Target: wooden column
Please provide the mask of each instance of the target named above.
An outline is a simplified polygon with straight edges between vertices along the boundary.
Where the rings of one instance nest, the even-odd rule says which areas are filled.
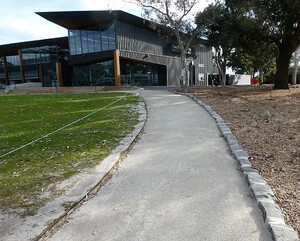
[[[42,64],[38,64],[38,76],[42,85],[43,88],[45,85],[44,77],[43,70],[43,65]]]
[[[10,85],[9,74],[8,75],[7,60],[5,54],[3,57],[2,55],[3,59],[4,74],[4,75],[6,83],[6,85]]]
[[[25,79],[24,66],[23,59],[22,50],[20,49],[18,49],[19,62],[20,66],[20,70],[21,82],[24,83],[25,83]]]
[[[115,50],[114,53],[114,64],[115,80],[115,85],[117,86],[121,86],[121,81],[120,64],[120,59],[119,50]]]
[[[60,62],[56,62],[56,71],[57,81],[56,79],[57,83],[58,88],[59,87],[63,86],[62,70],[61,64]]]

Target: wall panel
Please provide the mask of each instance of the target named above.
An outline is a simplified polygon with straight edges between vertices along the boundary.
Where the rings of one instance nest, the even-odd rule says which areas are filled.
[[[180,58],[172,56],[164,55],[165,53],[164,49],[169,45],[163,41],[162,41],[156,32],[126,23],[118,21],[116,23],[117,48],[120,50],[120,57],[135,60],[164,65],[167,67],[168,86],[180,86]],[[202,45],[198,45],[196,48],[196,59],[187,59],[187,66],[192,60],[195,67],[195,86],[207,86],[207,73],[212,72],[212,52],[210,47],[206,47]],[[198,81],[198,74],[203,72],[204,76],[204,81]],[[145,54],[149,57],[144,58]],[[205,67],[198,67],[203,66]]]

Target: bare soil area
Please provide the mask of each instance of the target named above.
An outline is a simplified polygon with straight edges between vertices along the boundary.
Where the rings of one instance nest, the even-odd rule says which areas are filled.
[[[248,153],[253,166],[258,170],[272,188],[279,202],[279,205],[284,213],[286,222],[290,225],[300,234],[300,88],[293,88],[289,90],[275,90],[268,88],[257,88],[228,87],[224,88],[216,88],[194,89],[190,90],[191,93],[213,108],[227,123],[239,142]]]

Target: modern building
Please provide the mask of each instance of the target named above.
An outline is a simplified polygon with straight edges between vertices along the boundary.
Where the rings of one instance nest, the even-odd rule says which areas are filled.
[[[57,76],[61,79],[65,78],[65,83],[61,83],[59,84],[70,85],[68,78],[71,72],[71,69],[68,65],[65,59],[68,54],[68,40],[67,36],[62,38],[58,38],[34,41],[3,45],[0,45],[0,83],[6,85],[30,82],[41,82],[43,86],[51,86],[56,84]]]
[[[69,37],[49,39],[4,45],[0,45],[0,80],[2,84],[10,84],[32,82],[41,82],[43,86],[70,86],[105,85],[131,85],[152,86],[180,86],[180,51],[175,39],[167,40],[161,37],[151,26],[151,22],[141,18],[122,11],[70,11],[68,12],[42,12],[36,13],[46,19],[67,29]],[[215,72],[212,61],[212,47],[206,46],[204,40],[199,39],[191,48],[190,55],[188,55],[186,61],[188,84],[192,86],[206,86],[210,75]]]

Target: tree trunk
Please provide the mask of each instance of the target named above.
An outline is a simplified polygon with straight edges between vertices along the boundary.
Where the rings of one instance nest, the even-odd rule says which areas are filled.
[[[224,59],[222,63],[220,63],[221,68],[221,72],[222,80],[221,78],[222,84],[221,82],[222,86],[226,86],[226,69],[227,55],[225,55],[223,54]]]
[[[222,81],[221,85],[223,86],[226,86],[226,71],[225,73],[223,69],[222,71],[221,76],[221,83]]]
[[[288,68],[286,66],[282,66],[282,64],[278,70],[277,69],[276,75],[274,87],[274,89],[289,89],[288,80]]]
[[[260,85],[264,83],[264,72],[263,68],[260,68],[259,71],[259,83]]]
[[[292,85],[296,85],[297,84],[297,80],[298,68],[299,68],[297,64],[294,68],[293,73],[292,81]]]
[[[220,79],[220,85],[225,86],[226,84],[226,68],[225,66],[225,71],[223,67],[223,62],[221,61],[219,62],[217,62],[217,67],[219,71],[219,77],[220,75],[219,81]]]
[[[221,54],[221,48],[216,48],[217,52],[215,62],[219,72],[219,75],[220,85],[225,86],[226,84],[226,57]]]
[[[288,81],[288,73],[290,61],[292,57],[292,55],[296,48],[291,44],[291,40],[287,38],[288,39],[283,39],[282,42],[279,47],[279,57],[278,55],[276,66],[277,66],[275,82],[274,89],[287,89],[289,88]]]
[[[183,91],[185,92],[186,91],[187,81],[186,74],[187,76],[186,69],[186,51],[181,50],[180,68],[180,83],[182,90]]]
[[[296,85],[297,83],[297,75],[299,66],[298,63],[299,65],[300,55],[300,48],[299,48],[295,51],[294,56],[294,66],[292,80],[292,85]]]

